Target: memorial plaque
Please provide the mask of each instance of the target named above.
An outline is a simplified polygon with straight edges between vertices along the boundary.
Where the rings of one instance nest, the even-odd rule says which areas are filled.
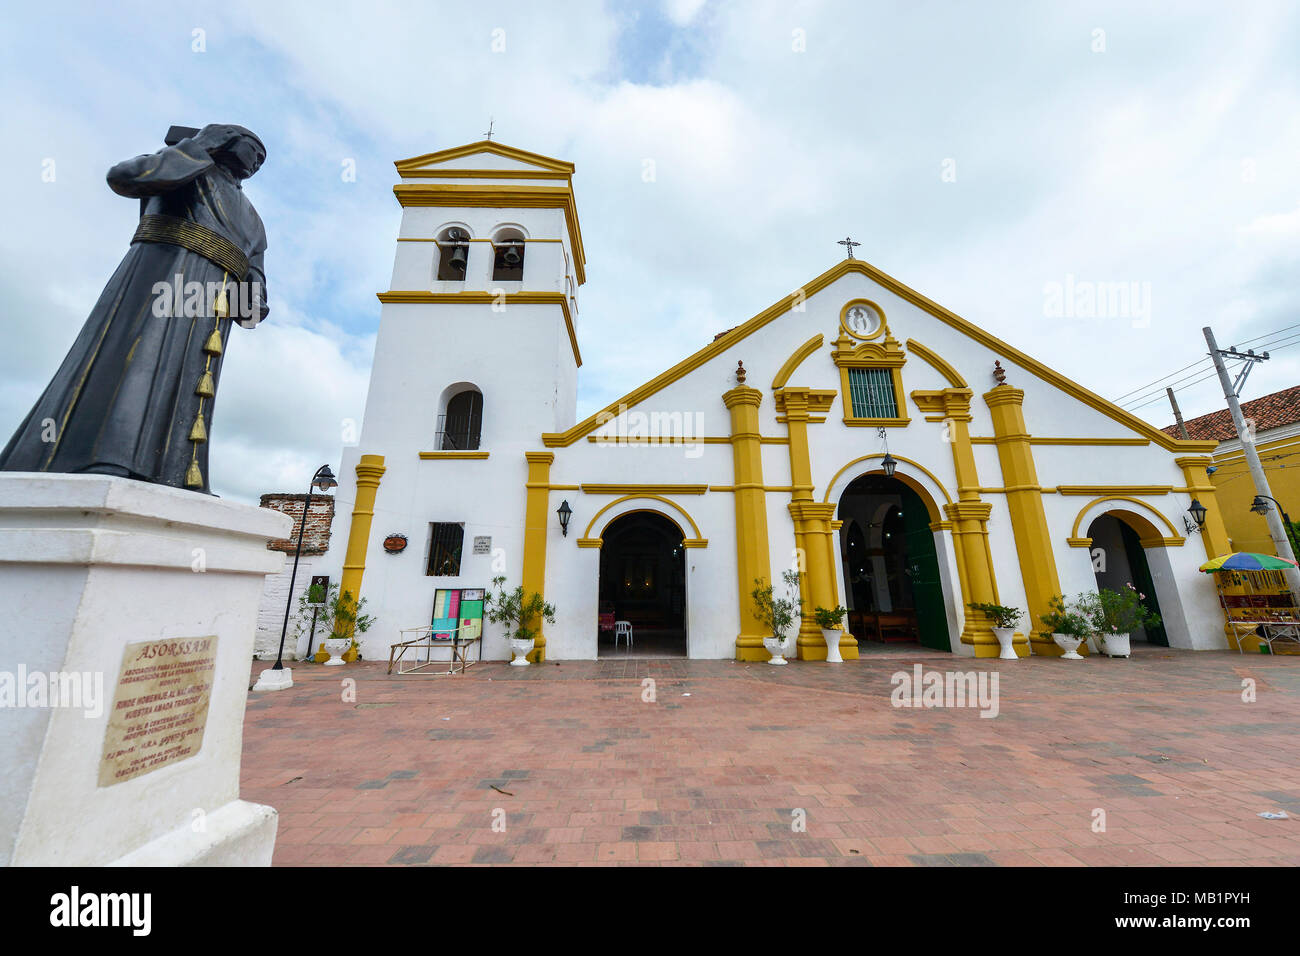
[[[489,536],[476,536],[473,540],[473,554],[480,555],[491,554],[491,544],[492,538]]]
[[[131,643],[126,647],[106,731],[98,781],[99,788],[117,784],[197,754],[202,745],[215,670],[217,636],[210,636]]]

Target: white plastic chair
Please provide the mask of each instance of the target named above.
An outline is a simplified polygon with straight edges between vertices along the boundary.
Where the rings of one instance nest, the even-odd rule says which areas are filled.
[[[614,647],[617,647],[620,636],[626,638],[627,646],[630,647],[633,642],[633,628],[629,621],[615,621]]]

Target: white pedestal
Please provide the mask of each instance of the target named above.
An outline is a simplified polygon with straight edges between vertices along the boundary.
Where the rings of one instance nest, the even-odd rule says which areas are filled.
[[[286,667],[277,670],[272,666],[264,669],[260,674],[252,689],[254,691],[269,691],[284,690],[293,687],[291,669]]]
[[[7,611],[7,626],[0,631],[0,699],[8,679],[0,751],[0,863],[8,865],[265,865],[270,863],[277,823],[275,810],[238,799],[243,721],[258,606],[265,576],[281,568],[284,556],[265,547],[269,539],[288,537],[292,522],[287,515],[181,490],[104,476],[0,473],[0,603]],[[112,777],[106,738],[121,676],[131,667],[157,667],[157,659],[143,661],[145,642],[166,641],[173,652],[190,640],[207,654],[207,670],[181,679],[180,685],[147,701],[138,698],[117,720],[173,720],[207,692],[206,716],[189,721],[192,746],[188,756],[170,755],[146,771],[105,784],[104,767]],[[43,701],[30,689],[55,672],[69,684]],[[158,747],[172,747],[166,730],[150,732]],[[124,697],[137,685],[123,682]]]

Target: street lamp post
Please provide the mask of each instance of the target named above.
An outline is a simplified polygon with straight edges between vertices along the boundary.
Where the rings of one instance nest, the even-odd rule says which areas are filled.
[[[300,521],[293,565],[279,647],[275,664],[262,672],[253,688],[255,690],[282,690],[292,686],[291,669],[283,667],[282,657],[289,619],[306,524],[314,489],[319,488],[324,492],[337,486],[337,481],[328,465],[323,465],[314,474],[306,496]]]
[[[1269,509],[1265,501],[1272,501],[1277,507],[1278,512],[1282,517],[1284,524],[1284,528],[1289,540],[1292,535],[1292,523],[1286,511],[1276,499],[1268,495],[1256,494],[1252,503],[1250,510],[1255,513],[1263,515],[1267,513]]]

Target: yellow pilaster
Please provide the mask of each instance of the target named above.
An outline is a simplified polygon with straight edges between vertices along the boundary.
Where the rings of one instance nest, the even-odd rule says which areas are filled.
[[[769,635],[755,616],[752,595],[756,578],[770,582],[769,547],[758,416],[762,393],[756,388],[739,386],[723,394],[722,399],[730,413],[735,491],[738,602],[741,629],[736,641],[736,660],[765,661],[769,657],[762,640]]]
[[[1029,621],[1024,628],[1031,636],[1033,654],[1059,656],[1062,652],[1048,633],[1042,631],[1041,616],[1050,610],[1049,599],[1061,590],[1030,442],[1023,415],[1024,391],[1002,383],[983,395],[990,410],[1012,527],[1028,608]],[[1030,646],[1017,643],[1016,651],[1021,656],[1026,656]]]
[[[797,652],[800,659],[823,660],[827,657],[825,642],[812,616],[816,607],[834,607],[838,603],[834,572],[834,544],[835,504],[814,503],[807,424],[823,422],[838,393],[833,390],[820,390],[803,387],[784,387],[775,393],[778,421],[786,424],[789,437],[789,451],[792,481],[792,498],[789,508],[794,524],[795,543],[802,558],[801,596],[803,608],[797,642]],[[842,657],[857,658],[857,642],[846,633],[841,639]]]
[[[359,601],[374,510],[374,504],[381,479],[386,470],[383,455],[362,455],[356,467],[357,482],[355,498],[339,589],[340,600],[345,592],[350,594],[353,602]],[[322,644],[316,655],[317,660],[328,659]]]
[[[544,596],[547,538],[550,512],[549,503],[550,468],[554,460],[554,452],[525,452],[528,469],[526,492],[523,565],[521,575],[521,583],[526,596],[535,593]],[[545,660],[544,621],[539,621],[534,650],[527,656],[530,661],[537,663]]]
[[[974,392],[968,387],[944,389],[939,393],[957,478],[958,501],[944,506],[945,517],[951,522],[954,544],[959,556],[957,561],[963,596],[963,627],[960,641],[973,646],[976,657],[996,657],[1000,649],[986,616],[970,607],[970,603],[998,603],[997,589],[988,538],[987,522],[993,506],[980,499],[979,482],[969,431],[970,403]]]
[[[1211,558],[1230,553],[1232,548],[1217,499],[1216,491],[1205,469],[1213,463],[1211,457],[1201,456],[1175,458],[1175,463],[1183,470],[1186,486],[1191,494],[1206,508],[1206,519],[1200,534],[1207,558]]]

